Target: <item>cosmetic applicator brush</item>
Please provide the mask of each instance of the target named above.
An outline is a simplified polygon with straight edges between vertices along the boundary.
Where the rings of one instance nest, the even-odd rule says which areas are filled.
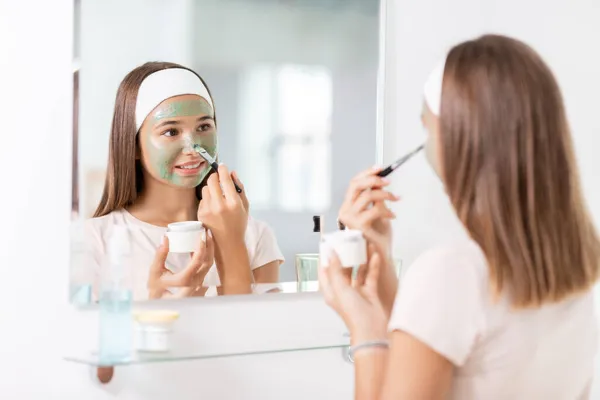
[[[212,169],[216,172],[218,172],[218,165],[216,162],[204,148],[197,144],[193,144],[193,149],[204,159],[208,162]],[[233,181],[237,193],[242,193],[242,189],[237,185],[235,181]]]
[[[378,173],[376,174],[381,177],[386,177],[402,165],[411,158],[418,153],[424,148],[424,144],[423,144],[404,156],[399,159]]]

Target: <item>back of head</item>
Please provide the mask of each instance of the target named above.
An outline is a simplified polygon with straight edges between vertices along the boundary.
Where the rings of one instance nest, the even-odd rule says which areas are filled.
[[[600,249],[598,238],[583,201],[570,133],[561,93],[553,74],[536,52],[524,43],[503,36],[488,35],[457,45],[448,54],[444,70],[439,140],[443,178],[448,194],[459,217],[488,259],[491,281],[496,293],[508,292],[514,307],[533,307],[560,300],[591,287],[599,275]]]

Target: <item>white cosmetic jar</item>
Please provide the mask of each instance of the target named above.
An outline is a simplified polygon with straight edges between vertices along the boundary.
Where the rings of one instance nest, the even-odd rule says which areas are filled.
[[[320,246],[320,264],[325,267],[329,265],[329,258],[333,250],[336,253],[343,267],[352,267],[361,265],[366,263],[367,259],[367,247],[366,242],[361,231],[357,230],[345,230],[341,231],[336,231],[331,233],[323,234]]]
[[[184,222],[172,223],[168,225],[166,234],[169,240],[169,252],[176,253],[187,253],[195,251],[198,247],[199,243],[202,239],[205,229],[201,221],[186,221]]]
[[[153,311],[141,311],[134,314],[135,322],[135,342],[136,350],[143,352],[168,352],[171,347],[171,339],[174,322],[178,319],[179,315],[178,311],[157,310]]]

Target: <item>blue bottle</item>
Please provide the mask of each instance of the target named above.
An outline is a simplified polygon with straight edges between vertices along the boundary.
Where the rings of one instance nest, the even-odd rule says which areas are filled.
[[[120,226],[115,226],[109,239],[104,268],[102,268],[101,281],[99,295],[99,360],[101,365],[112,365],[126,363],[131,360],[133,349],[132,295],[131,276],[131,248],[127,228]]]

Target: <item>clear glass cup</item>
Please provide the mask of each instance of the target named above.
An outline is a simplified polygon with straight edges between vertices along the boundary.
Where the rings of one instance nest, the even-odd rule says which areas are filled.
[[[317,253],[303,253],[301,254],[296,254],[295,259],[295,264],[297,281],[300,289],[305,286],[310,282],[318,282],[319,254]],[[402,259],[394,258],[393,263],[394,271],[399,280],[405,272],[402,267],[403,267]],[[353,274],[355,276],[357,268],[355,268]]]
[[[304,253],[302,254],[296,254],[295,261],[296,273],[298,283],[304,283],[318,280],[319,253]]]

